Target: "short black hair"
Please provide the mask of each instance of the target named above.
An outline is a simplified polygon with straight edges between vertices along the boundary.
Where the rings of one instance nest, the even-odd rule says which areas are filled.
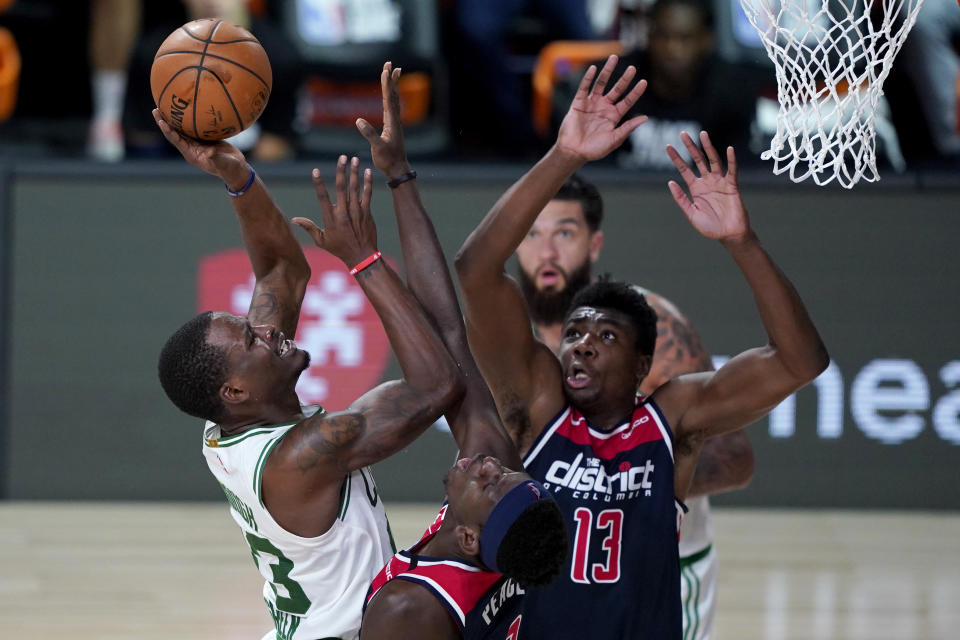
[[[556,502],[551,499],[544,499],[534,503],[521,513],[507,531],[497,551],[496,562],[502,574],[512,578],[523,587],[535,587],[547,585],[557,578],[569,552],[569,539],[563,517]]]
[[[577,308],[586,306],[590,307],[612,309],[626,314],[631,320],[636,333],[636,348],[642,355],[653,356],[657,335],[657,314],[648,303],[644,295],[631,285],[625,282],[610,280],[608,275],[603,275],[596,281],[579,291],[572,301],[567,313],[567,317]]]
[[[712,31],[714,26],[714,14],[712,6],[704,0],[657,0],[649,10],[649,14],[652,18],[663,9],[674,6],[685,6],[690,8],[700,14],[702,20],[702,24],[705,29]]]
[[[180,410],[192,416],[217,422],[223,418],[225,410],[219,391],[226,378],[226,354],[224,350],[207,343],[207,334],[214,314],[208,311],[197,315],[179,328],[167,341],[160,353],[158,364],[158,373],[161,385],[169,398]]]
[[[597,187],[579,175],[575,173],[563,183],[552,199],[557,200],[580,202],[589,231],[596,232],[600,228],[603,217],[603,202]]]

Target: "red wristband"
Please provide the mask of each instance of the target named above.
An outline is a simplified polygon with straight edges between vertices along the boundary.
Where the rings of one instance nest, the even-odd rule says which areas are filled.
[[[381,258],[381,251],[375,251],[375,252],[363,260],[355,266],[349,270],[350,275],[357,275],[361,271],[368,267],[372,264],[377,260]]]

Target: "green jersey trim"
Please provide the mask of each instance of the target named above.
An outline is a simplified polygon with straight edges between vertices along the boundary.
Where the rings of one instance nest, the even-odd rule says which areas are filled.
[[[289,427],[303,420],[295,420],[293,421],[272,425],[263,425],[254,427],[249,430],[242,433],[217,439],[204,437],[204,445],[214,448],[226,447],[235,445],[250,437],[267,433],[278,428]],[[322,406],[317,406],[316,411],[305,418],[304,419],[324,414],[326,412]]]
[[[388,535],[391,548],[393,553],[396,555],[397,549],[392,532],[389,520],[389,518],[384,514],[386,522],[386,527]]]
[[[344,520],[349,505],[352,492],[352,474],[347,474],[344,479],[341,489],[340,496],[340,506],[337,519]]]
[[[364,467],[358,470],[364,483],[366,493],[371,506],[376,506],[378,501],[378,491],[375,483],[371,475],[368,481],[367,471]],[[372,494],[371,491],[371,486],[372,488]]]
[[[687,587],[687,600],[682,602],[683,616],[683,640],[691,640],[696,639],[700,624],[700,612],[697,604],[700,600],[701,584],[700,579],[690,563],[685,564],[681,561],[681,576]],[[709,552],[710,546],[704,551]]]
[[[695,563],[707,556],[710,552],[712,548],[712,543],[700,551],[685,557],[680,557],[680,562],[681,566],[687,566]]]
[[[253,489],[261,506],[266,509],[263,501],[262,492],[262,475],[266,460],[273,449],[283,438],[287,434],[285,433],[269,442],[264,447],[256,464],[253,479]]]
[[[247,438],[272,432],[274,430],[281,427],[286,427],[294,425],[297,421],[289,423],[257,427],[236,435],[217,439],[211,438],[204,438],[205,445],[213,448],[219,448],[232,446],[238,444]]]

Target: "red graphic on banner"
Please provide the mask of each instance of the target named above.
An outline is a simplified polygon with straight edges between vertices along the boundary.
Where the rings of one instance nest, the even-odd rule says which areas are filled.
[[[311,366],[301,376],[296,389],[302,403],[321,404],[329,411],[342,409],[380,381],[389,359],[390,346],[379,318],[353,277],[338,259],[318,248],[303,248],[313,272],[305,294],[295,341],[299,347],[311,354]],[[198,311],[220,310],[246,316],[253,293],[254,278],[248,257],[244,249],[232,249],[207,256],[200,261],[198,273]]]

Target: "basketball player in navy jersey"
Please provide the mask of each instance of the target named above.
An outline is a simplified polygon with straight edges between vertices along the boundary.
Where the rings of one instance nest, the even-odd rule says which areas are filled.
[[[593,280],[592,265],[598,258],[603,245],[603,201],[597,188],[577,173],[565,182],[540,213],[517,249],[517,279],[527,304],[537,337],[555,353],[559,351],[564,318],[575,295]],[[681,575],[681,602],[685,640],[709,640],[712,634],[716,605],[717,556],[713,546],[713,525],[708,495],[745,487],[753,474],[753,450],[744,430],[738,430],[708,439],[700,451],[694,477],[685,502],[689,510],[684,517],[679,540]],[[661,384],[678,375],[713,370],[711,359],[690,320],[671,302],[658,294],[642,289],[648,303],[657,314],[657,335],[652,364],[638,391],[648,396]],[[510,434],[516,442],[525,444],[520,453],[525,454],[537,433],[515,432]]]
[[[384,128],[380,134],[362,118],[357,126],[370,143],[374,164],[389,178],[410,290],[423,306],[460,369],[467,394],[445,413],[463,457],[445,475],[447,502],[417,545],[395,555],[375,578],[367,596],[361,634],[364,640],[380,638],[514,638],[523,623],[519,608],[527,589],[549,583],[558,575],[569,545],[562,515],[546,489],[523,471],[518,452],[499,420],[493,400],[469,350],[461,313],[444,257],[431,222],[424,209],[404,150],[397,85],[400,71],[387,62],[380,78],[384,102]]]
[[[829,364],[825,347],[793,287],[768,256],[751,227],[737,187],[736,162],[732,148],[727,148],[727,172],[705,132],[700,135],[703,153],[687,134],[681,137],[699,172],[697,177],[672,146],[666,149],[691,195],[671,180],[669,190],[693,227],[705,237],[719,241],[740,268],[752,290],[769,343],[736,356],[717,371],[682,375],[664,383],[648,398],[639,401],[636,392],[650,368],[656,336],[656,315],[639,292],[625,283],[595,282],[579,292],[564,320],[559,357],[533,335],[521,292],[503,269],[543,207],[564,181],[585,163],[606,156],[645,120],[641,116],[619,123],[646,87],[644,80],[628,91],[636,71],[630,66],[606,92],[617,58],[612,55],[600,71],[590,66],[549,153],[505,193],[463,245],[456,259],[471,347],[508,428],[537,434],[524,458],[525,468],[551,492],[566,516],[572,539],[571,555],[556,583],[527,595],[519,638],[680,638],[682,633],[677,536],[682,512],[700,450],[708,438],[740,428],[760,418],[787,396],[812,380]]]

